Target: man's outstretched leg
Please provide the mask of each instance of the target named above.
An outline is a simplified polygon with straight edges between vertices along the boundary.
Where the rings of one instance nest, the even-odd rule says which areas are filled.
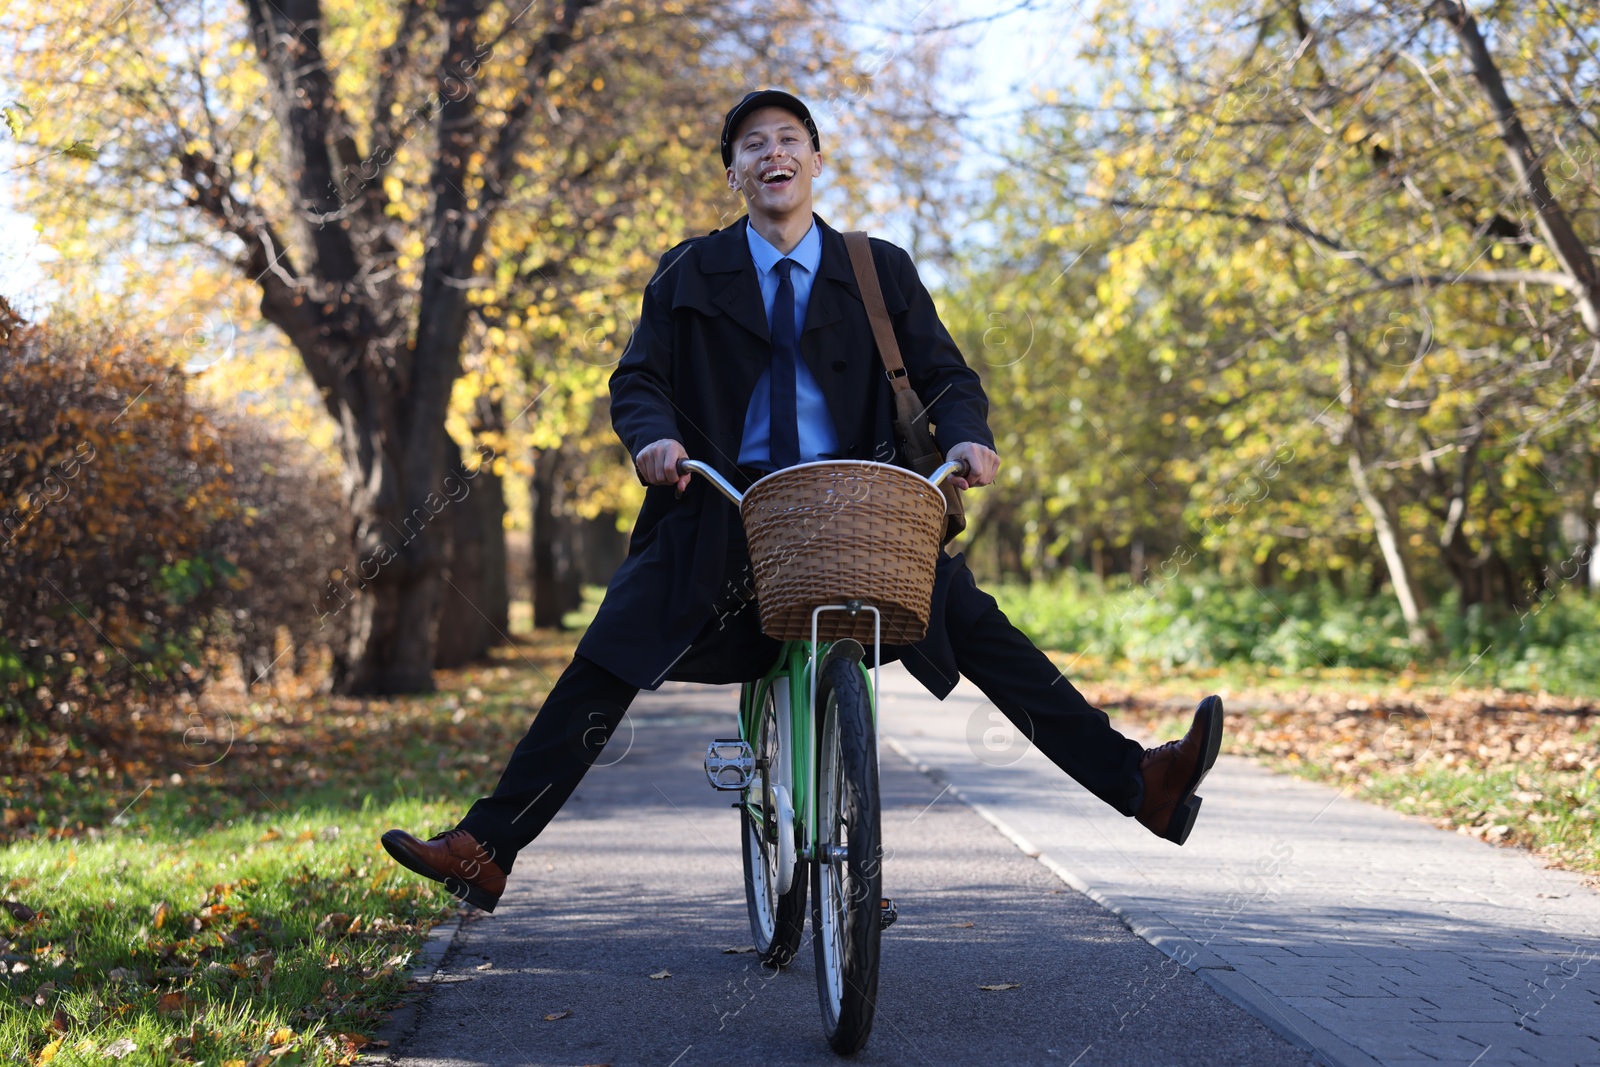
[[[1133,816],[1152,833],[1181,845],[1188,838],[1201,802],[1194,793],[1220,753],[1224,709],[1214,695],[1202,701],[1185,738],[1148,750],[1114,730],[1104,712],[1092,706],[1060,671],[1006,617],[992,598],[967,578],[951,587],[946,618],[958,667],[1033,744],[1086,789],[1123,814]]]
[[[492,795],[478,800],[456,828],[423,841],[398,828],[384,833],[381,842],[394,859],[415,872],[444,883],[453,895],[486,911],[494,911],[517,853],[537,836],[567,801],[614,731],[638,690],[585,658],[575,657],[551,690],[523,739],[518,743]]]

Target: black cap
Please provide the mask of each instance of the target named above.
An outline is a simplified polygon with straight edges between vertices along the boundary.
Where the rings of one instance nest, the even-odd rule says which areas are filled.
[[[730,166],[733,153],[733,139],[740,123],[753,112],[766,107],[777,107],[796,115],[810,134],[814,151],[820,152],[820,143],[817,129],[808,109],[796,96],[780,90],[768,89],[747,94],[725,117],[720,140],[721,157],[725,167]]]

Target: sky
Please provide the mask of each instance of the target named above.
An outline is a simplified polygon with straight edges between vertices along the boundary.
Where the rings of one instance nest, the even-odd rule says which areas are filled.
[[[30,218],[19,214],[12,209],[8,183],[0,186],[0,210],[0,292],[23,314],[31,317],[47,301],[40,263],[54,254],[42,244]],[[16,162],[7,154],[0,151],[0,170],[14,166]]]

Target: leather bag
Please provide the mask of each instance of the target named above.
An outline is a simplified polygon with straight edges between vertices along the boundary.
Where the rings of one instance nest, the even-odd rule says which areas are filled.
[[[889,316],[871,252],[867,232],[850,231],[843,234],[855,277],[871,324],[878,352],[893,390],[895,432],[905,465],[925,477],[931,475],[945,460],[930,430],[927,410],[911,387]],[[967,526],[960,490],[947,479],[940,487],[946,499],[945,528],[941,544],[947,544]]]

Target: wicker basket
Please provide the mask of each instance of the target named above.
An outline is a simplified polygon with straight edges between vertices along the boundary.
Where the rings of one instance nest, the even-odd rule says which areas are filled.
[[[760,479],[746,492],[741,511],[748,539],[763,630],[778,640],[810,640],[813,608],[858,599],[880,610],[884,644],[907,644],[921,639],[927,631],[936,563],[945,516],[945,498],[925,479],[900,467],[867,461],[822,461],[788,468]],[[818,619],[820,641],[850,637],[869,645],[873,638],[873,617],[868,611],[852,616],[843,611],[823,613]]]

